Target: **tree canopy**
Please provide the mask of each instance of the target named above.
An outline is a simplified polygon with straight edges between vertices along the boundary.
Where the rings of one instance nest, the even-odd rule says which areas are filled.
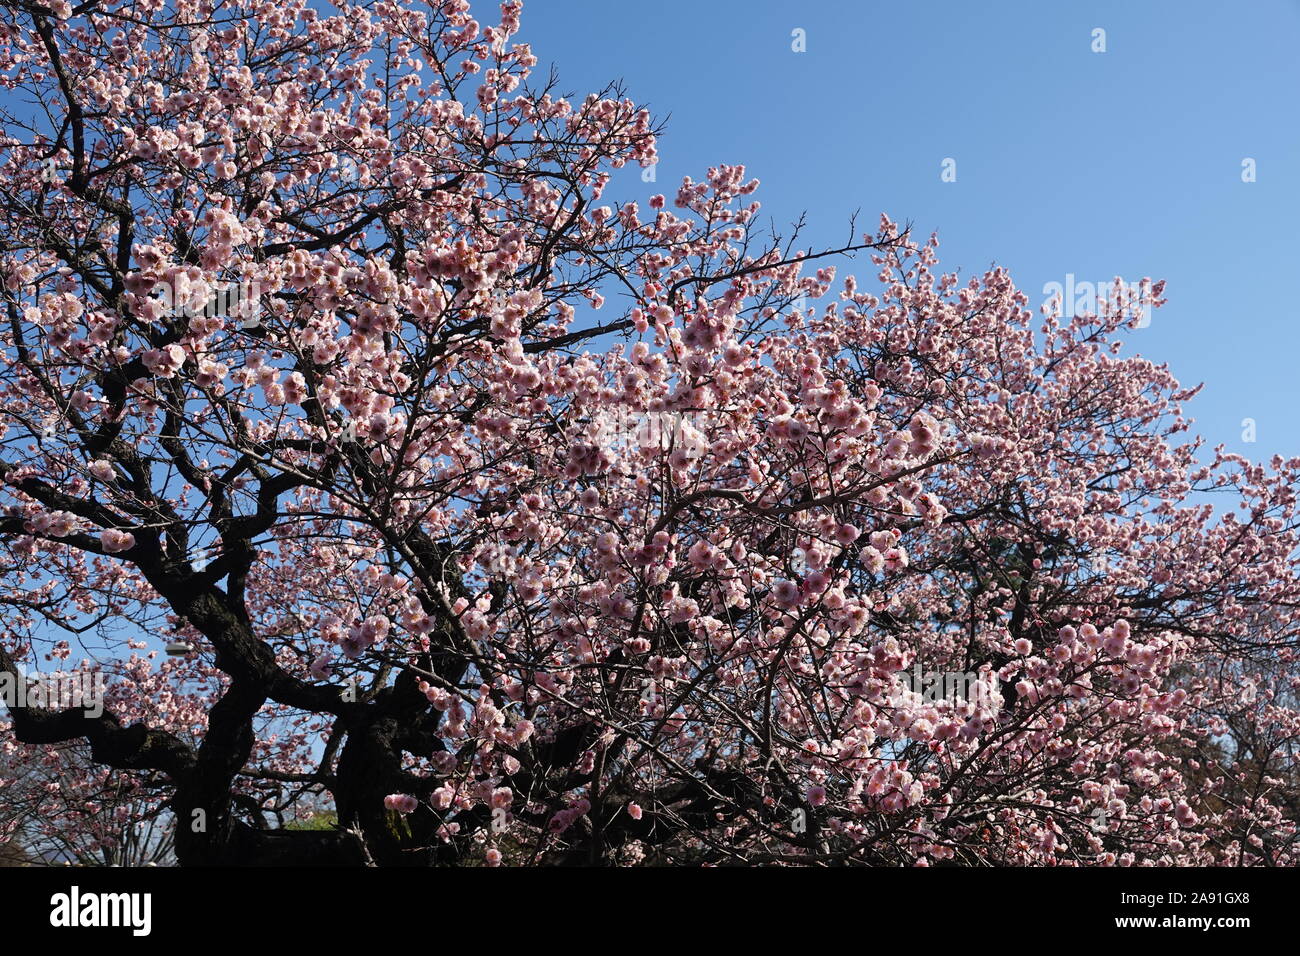
[[[735,863],[964,865],[1295,864],[1298,459],[1257,464],[1187,437],[1187,390],[1162,366],[1124,354],[1119,337],[1162,299],[1163,284],[1115,288],[1093,313],[1035,310],[1002,268],[967,278],[938,269],[937,246],[887,218],[826,250],[762,227],[745,167],[720,165],[643,204],[614,194],[655,162],[659,123],[616,85],[580,98],[537,73],[512,0],[488,26],[462,1],[310,4],[301,0],[21,0],[0,10],[0,286],[0,672],[15,678],[50,664],[105,674],[105,710],[13,705],[0,741],[10,760],[47,768],[0,779],[48,831],[86,830],[95,846],[115,846],[135,822],[168,816],[181,864]],[[90,813],[60,787],[98,793]],[[867,264],[870,283],[840,273]]]

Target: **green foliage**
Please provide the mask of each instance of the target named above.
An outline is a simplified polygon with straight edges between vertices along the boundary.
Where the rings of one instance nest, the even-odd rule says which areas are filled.
[[[337,815],[333,812],[320,812],[301,819],[296,819],[286,823],[284,829],[291,830],[300,830],[321,831],[335,829],[338,824]]]

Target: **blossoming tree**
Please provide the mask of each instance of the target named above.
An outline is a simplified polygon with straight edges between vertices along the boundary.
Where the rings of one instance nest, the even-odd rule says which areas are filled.
[[[656,123],[616,87],[577,100],[536,79],[513,0],[485,27],[463,1],[313,5],[301,0],[19,0],[0,13],[0,226],[0,607],[0,672],[77,658],[112,677],[106,711],[14,705],[2,741],[11,758],[69,762],[96,791],[126,786],[118,821],[170,813],[181,863],[457,863],[1284,864],[1296,862],[1297,460],[1258,465],[1184,439],[1186,391],[1160,365],[1121,355],[1116,335],[1160,302],[1158,282],[1139,301],[1120,287],[1090,315],[1036,314],[1001,269],[965,281],[936,269],[935,248],[887,220],[838,249],[810,251],[759,230],[744,168],[725,165],[641,204],[604,197],[655,161]],[[313,799],[331,805],[337,827],[285,828],[285,812]],[[936,693],[907,675],[967,675],[964,691]],[[836,275],[845,257],[873,264],[876,287]],[[95,814],[62,814],[50,825],[91,828]]]

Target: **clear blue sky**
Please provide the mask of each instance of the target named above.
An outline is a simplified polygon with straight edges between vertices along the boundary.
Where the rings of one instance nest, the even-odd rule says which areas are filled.
[[[1047,282],[1165,278],[1168,302],[1149,327],[1129,333],[1130,351],[1169,365],[1184,384],[1207,383],[1188,411],[1207,440],[1256,459],[1300,454],[1295,365],[1300,337],[1295,275],[1300,259],[1300,53],[1300,2],[993,0],[931,0],[921,3],[743,0],[658,0],[652,4],[599,0],[526,1],[520,38],[531,43],[541,71],[556,63],[563,90],[583,94],[621,77],[633,98],[668,120],[655,185],[617,180],[610,199],[672,192],[684,174],[700,179],[709,165],[740,162],[759,180],[764,213],[783,225],[807,211],[812,240],[823,245],[842,241],[849,212],[861,209],[860,225],[874,228],[880,211],[913,224],[917,236],[939,231],[941,267],[979,274],[991,264],[1006,266],[1037,309]],[[875,271],[862,259],[844,266],[869,283]],[[957,182],[941,182],[941,162],[956,159]],[[1242,442],[1242,419],[1257,421],[1257,442]],[[1094,27],[1105,29],[1106,53],[1092,52]],[[791,32],[805,30],[807,52],[793,53]],[[1256,182],[1242,182],[1242,160],[1255,159]],[[482,0],[474,8],[483,22],[495,22]]]

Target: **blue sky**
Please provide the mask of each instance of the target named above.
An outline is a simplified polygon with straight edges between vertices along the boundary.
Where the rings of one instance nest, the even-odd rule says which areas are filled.
[[[655,185],[623,180],[610,199],[673,192],[684,174],[700,179],[709,165],[740,162],[763,183],[756,197],[780,226],[808,213],[810,241],[823,246],[843,241],[849,213],[861,209],[860,226],[873,227],[882,211],[924,236],[939,231],[941,267],[977,275],[993,264],[1005,266],[1037,307],[1049,282],[1166,279],[1168,303],[1146,328],[1129,333],[1129,350],[1168,365],[1184,384],[1206,383],[1189,408],[1196,432],[1250,458],[1300,455],[1295,359],[1300,343],[1300,313],[1293,291],[1300,254],[1300,129],[1293,101],[1300,88],[1300,1],[1270,0],[1249,3],[1033,0],[932,0],[921,3],[742,0],[660,0],[654,3],[613,3],[608,0],[533,0],[525,5],[521,35],[540,59],[538,73],[555,63],[563,90],[582,95],[620,77],[632,98],[668,120]],[[840,267],[870,281],[875,271],[861,259]],[[941,181],[941,163],[956,159],[956,182]],[[806,31],[806,53],[792,51],[794,29]],[[1256,421],[1256,442],[1242,441],[1245,417]],[[1254,159],[1256,182],[1241,181],[1246,158]],[[1095,28],[1105,29],[1105,53],[1093,52]],[[486,3],[475,7],[484,22],[495,21]]]

